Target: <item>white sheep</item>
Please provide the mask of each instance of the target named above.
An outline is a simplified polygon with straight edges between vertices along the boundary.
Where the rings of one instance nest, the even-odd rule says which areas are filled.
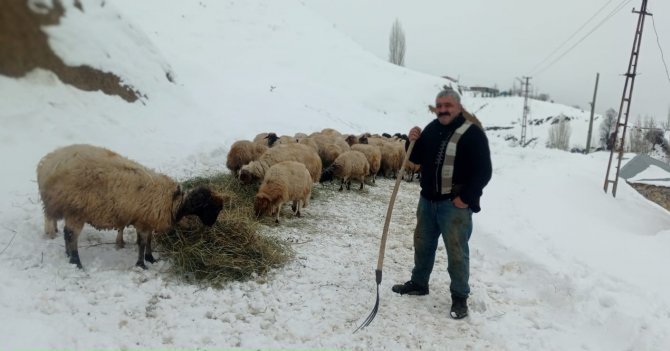
[[[339,190],[342,191],[345,183],[348,191],[350,188],[351,180],[357,180],[361,182],[360,190],[363,189],[365,178],[370,173],[370,167],[365,155],[359,151],[352,150],[343,153],[334,161],[332,165],[327,168],[321,175],[320,182],[328,181],[338,177],[341,181]]]
[[[279,215],[283,204],[292,201],[292,209],[297,217],[301,216],[301,208],[308,206],[311,194],[313,181],[311,176],[304,164],[294,161],[284,161],[273,165],[268,170],[255,198],[254,209],[256,216],[260,217],[268,213],[276,215],[275,223],[279,223]]]
[[[322,171],[322,164],[317,152],[311,147],[306,145],[295,143],[290,144],[283,144],[277,145],[267,150],[257,161],[253,161],[242,167],[239,174],[239,178],[243,183],[248,184],[264,178],[265,174],[270,167],[275,164],[284,161],[296,161],[304,164],[310,173],[314,182],[317,182]]]
[[[64,234],[66,253],[70,258],[70,262],[82,268],[78,252],[78,237],[86,222],[97,229],[114,229],[121,230],[127,226],[134,226],[137,230],[139,251],[136,265],[146,269],[144,261],[155,262],[151,249],[151,238],[152,232],[159,234],[168,231],[185,215],[197,215],[205,225],[210,226],[214,224],[223,205],[223,198],[218,194],[205,187],[200,187],[184,193],[179,184],[166,175],[158,173],[107,149],[90,145],[77,144],[59,148],[43,157],[37,167],[38,186],[43,205],[45,220],[45,232],[51,236],[55,235],[57,219],[65,219]]]

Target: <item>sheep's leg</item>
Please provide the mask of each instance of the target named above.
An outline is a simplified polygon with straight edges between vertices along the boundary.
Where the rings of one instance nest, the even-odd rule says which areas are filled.
[[[300,213],[302,201],[301,200],[297,200],[293,202],[296,209],[296,211],[294,211],[294,215],[298,217],[301,217],[301,211]]]
[[[149,238],[150,232],[142,231],[137,230],[138,240],[138,260],[135,265],[144,269],[148,269],[147,268],[144,261],[145,261],[145,255],[147,244],[149,240]]]
[[[116,240],[116,248],[119,249],[124,248],[125,246],[125,244],[123,236],[123,228],[119,229],[118,230]]]
[[[57,227],[57,223],[56,219],[52,218],[49,217],[45,215],[44,222],[45,233],[48,237],[52,239],[55,238],[57,231],[58,233]]]
[[[64,236],[66,251],[66,253],[70,259],[68,263],[77,265],[78,268],[83,268],[80,259],[78,252],[78,238],[80,234],[84,224],[76,222],[70,221],[66,219],[64,229]]]
[[[346,186],[347,190],[350,190],[351,184],[351,179],[349,179],[351,178],[347,179]]]
[[[340,186],[339,191],[342,191],[343,190],[343,186],[345,181],[344,178],[341,178],[341,182]]]
[[[55,237],[57,232],[58,232],[57,225],[57,220],[53,218],[49,217],[45,215],[44,222],[45,233],[49,238],[53,238]]]
[[[276,214],[275,223],[279,224],[279,217],[281,210],[282,205],[283,207],[283,203],[279,203],[277,206],[276,210]]]
[[[148,235],[145,251],[144,257],[145,261],[152,263],[152,264],[156,262],[156,259],[153,257],[152,252],[152,246],[153,232],[150,232]]]
[[[363,190],[365,177],[363,176],[360,181],[361,183],[359,190]]]

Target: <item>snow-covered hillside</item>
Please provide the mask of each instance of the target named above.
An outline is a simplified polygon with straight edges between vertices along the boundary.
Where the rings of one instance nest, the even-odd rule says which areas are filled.
[[[0,349],[272,348],[538,350],[666,350],[670,344],[670,279],[665,271],[670,264],[670,213],[645,199],[622,181],[616,200],[601,191],[608,153],[574,154],[544,148],[548,124],[529,126],[528,136],[539,138],[534,148],[511,147],[504,139],[507,133],[518,136],[523,101],[518,98],[464,98],[465,105],[487,125],[514,128],[489,133],[495,175],[482,197],[482,212],[475,215],[471,251],[471,316],[462,321],[452,321],[446,312],[450,304],[444,247],[440,245],[429,296],[415,298],[391,294],[390,285],[408,280],[412,263],[412,238],[419,185],[402,183],[390,230],[381,293],[380,312],[373,324],[355,335],[350,334],[374,304],[374,271],[382,228],[393,181],[384,179],[362,191],[338,192],[323,185],[301,219],[284,214],[281,226],[263,227],[262,232],[291,242],[297,257],[291,264],[253,282],[233,283],[219,290],[190,285],[165,276],[166,261],[151,265],[146,272],[135,268],[136,247],[112,250],[115,233],[84,228],[80,253],[86,269],[78,270],[64,257],[62,238],[46,240],[34,172],[39,158],[56,147],[79,142],[104,146],[176,178],[224,170],[227,148],[236,140],[271,130],[283,135],[335,127],[343,132],[405,132],[414,125],[423,126],[434,118],[426,109],[446,80],[394,66],[366,52],[297,0],[204,0],[185,2],[114,0],[81,0],[83,12],[71,1],[64,1],[66,12],[59,25],[45,28],[51,47],[69,64],[85,64],[114,73],[147,96],[132,104],[114,96],[81,91],[60,82],[52,73],[40,69],[21,79],[0,76],[0,162],[3,166],[0,216]],[[563,114],[573,118],[571,145],[584,145],[589,112],[533,100],[530,120]]]

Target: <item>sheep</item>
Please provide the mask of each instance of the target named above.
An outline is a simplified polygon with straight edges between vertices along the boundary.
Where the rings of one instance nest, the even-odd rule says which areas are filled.
[[[134,226],[138,233],[138,259],[135,265],[147,269],[144,261],[155,262],[151,249],[152,232],[163,233],[170,229],[183,217],[189,215],[197,215],[204,225],[210,226],[214,224],[223,205],[222,196],[202,186],[185,193],[179,184],[167,176],[149,169],[110,150],[92,145],[76,144],[57,149],[46,155],[41,159],[37,167],[38,186],[45,217],[45,232],[49,235],[56,233],[56,220],[65,219],[64,235],[66,250],[70,263],[82,268],[78,252],[78,237],[86,222],[97,229],[122,229],[126,226]]]
[[[403,166],[404,171],[404,176],[408,182],[412,182],[416,173],[419,178],[419,173],[421,169],[421,165],[412,162],[408,159]],[[410,142],[407,135],[401,135],[401,138],[405,141],[404,144],[405,152],[409,149]]]
[[[339,191],[343,191],[343,186],[346,182],[347,190],[350,190],[351,180],[354,179],[360,181],[361,185],[359,190],[363,189],[365,178],[370,173],[370,167],[365,155],[359,151],[352,150],[343,153],[334,161],[332,165],[325,170],[321,175],[320,182],[328,181],[334,178],[340,178],[341,180]]]
[[[348,135],[345,139],[345,140],[348,144],[350,147],[356,144],[360,144],[359,143],[360,138],[354,135]]]
[[[383,176],[388,177],[395,177],[397,173],[401,168],[405,155],[405,150],[402,143],[397,141],[390,141],[383,144],[380,149],[381,151],[382,157],[380,170]]]
[[[280,137],[275,133],[269,133],[266,137],[268,146],[273,147],[274,145],[283,144],[297,143],[298,142],[297,138],[289,136],[284,135]]]
[[[318,153],[319,149],[319,147],[317,143],[315,142],[313,138],[310,137],[307,137],[299,139],[298,143],[309,146],[310,147],[316,152]]]
[[[343,135],[340,132],[332,128],[324,128],[320,133],[324,135],[326,135],[336,137],[340,137]]]
[[[350,146],[343,138],[335,136],[324,134],[319,133],[315,133],[309,137],[317,144],[318,148],[318,153],[324,167],[328,166],[342,153],[350,150]]]
[[[254,207],[254,212],[258,218],[266,214],[276,214],[275,222],[279,224],[279,215],[283,204],[292,201],[292,207],[295,216],[300,217],[301,215],[300,209],[308,206],[313,184],[312,177],[304,164],[294,161],[284,161],[273,165],[269,168],[255,198]]]
[[[241,167],[252,161],[258,160],[263,153],[269,148],[262,144],[246,140],[237,140],[231,147],[228,153],[226,166],[233,174],[237,176]]]
[[[362,144],[356,144],[351,146],[351,149],[362,152],[366,157],[368,161],[370,169],[369,168],[369,173],[372,177],[372,183],[376,183],[376,175],[380,168],[381,164],[381,153],[380,148],[374,145]]]
[[[405,172],[404,173],[405,178],[408,182],[412,182],[416,173],[417,179],[419,179],[418,175],[421,169],[420,164],[417,164],[412,162],[408,160],[405,164],[404,167]]]
[[[284,161],[297,161],[303,163],[307,168],[311,175],[314,182],[317,182],[322,171],[322,163],[317,153],[311,146],[295,143],[293,144],[281,144],[268,149],[257,161],[253,161],[241,168],[239,175],[239,179],[245,184],[249,184],[257,180],[263,179],[266,172],[272,165]]]
[[[270,146],[269,144],[268,137],[270,134],[274,134],[275,133],[270,133],[265,132],[257,134],[252,141],[269,147]]]

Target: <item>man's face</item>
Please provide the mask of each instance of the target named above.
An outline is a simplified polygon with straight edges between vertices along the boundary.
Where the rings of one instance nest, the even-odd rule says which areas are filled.
[[[437,117],[440,123],[444,125],[451,123],[457,115],[458,116],[462,111],[462,108],[460,103],[453,97],[449,96],[445,97],[441,97],[436,100],[436,111]]]

